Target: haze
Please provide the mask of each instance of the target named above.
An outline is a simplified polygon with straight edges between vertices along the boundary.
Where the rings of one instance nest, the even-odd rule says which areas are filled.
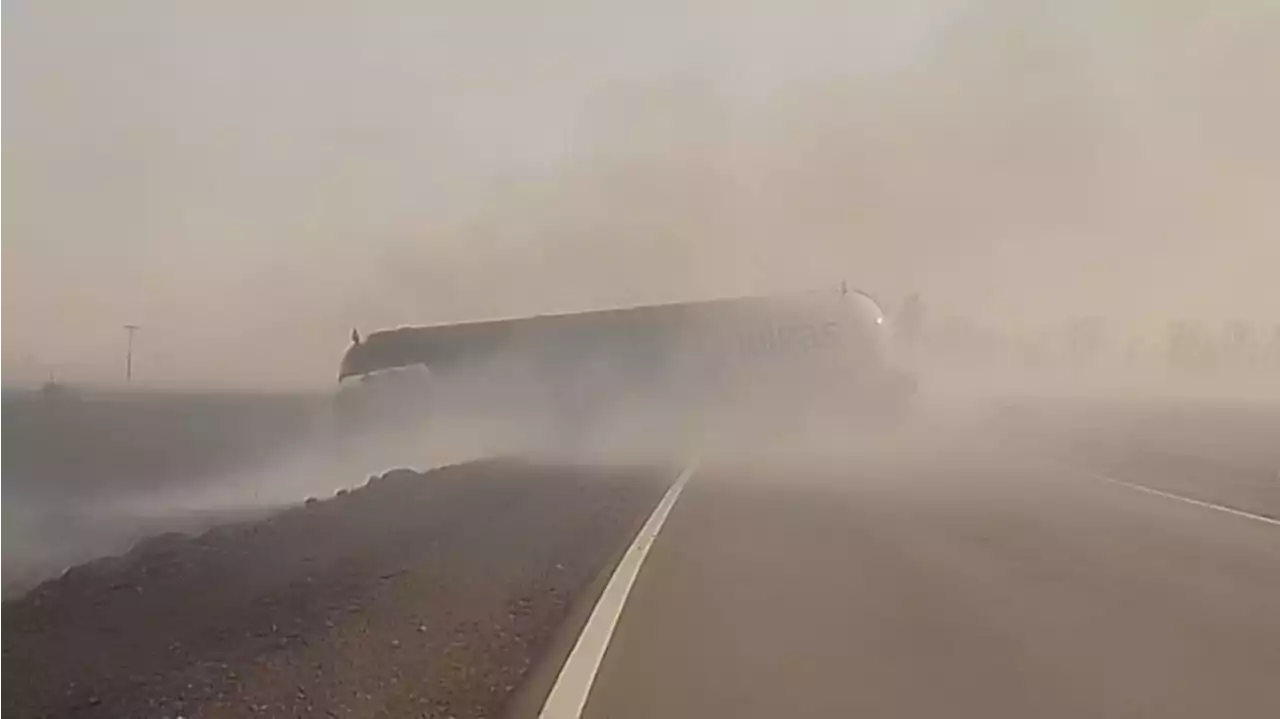
[[[275,388],[330,385],[349,330],[807,287],[847,280],[893,303],[918,290],[937,308],[996,327],[1026,327],[1094,314],[1125,328],[1161,327],[1174,317],[1275,323],[1280,261],[1280,82],[1280,14],[1273,3],[1060,2],[726,3],[693,9],[667,2],[605,8],[596,3],[307,3],[35,2],[4,6],[5,40],[4,376],[7,383],[56,375],[77,382],[120,381],[125,322],[140,324],[136,370],[146,384]]]

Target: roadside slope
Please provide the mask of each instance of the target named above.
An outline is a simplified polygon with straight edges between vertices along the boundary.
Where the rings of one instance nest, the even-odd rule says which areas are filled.
[[[573,603],[645,518],[672,477],[658,469],[538,465],[495,460],[448,467],[423,474],[397,469],[361,489],[258,521],[218,527],[198,537],[161,536],[144,543],[129,554],[77,567],[4,606],[5,711],[17,716],[241,716],[251,712],[285,715],[381,716],[385,715],[496,716]]]

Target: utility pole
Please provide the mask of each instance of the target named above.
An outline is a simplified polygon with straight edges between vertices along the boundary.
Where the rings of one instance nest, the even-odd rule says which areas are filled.
[[[127,343],[126,368],[126,381],[131,383],[132,375],[132,351],[134,335],[141,326],[130,324],[122,325],[127,332],[128,339]]]

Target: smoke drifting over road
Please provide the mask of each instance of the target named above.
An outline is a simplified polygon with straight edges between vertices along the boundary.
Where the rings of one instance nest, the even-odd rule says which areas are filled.
[[[566,4],[525,9],[449,2],[287,12],[245,3],[104,5],[8,3],[5,291],[5,383],[119,384],[124,374],[124,323],[138,323],[133,374],[139,386],[334,391],[337,365],[352,326],[360,330],[834,286],[842,279],[879,297],[895,322],[909,293],[920,292],[928,309],[902,358],[918,370],[926,403],[972,397],[977,390],[1204,391],[1255,394],[1275,384],[1280,353],[1276,324],[1279,217],[1269,191],[1280,184],[1280,96],[1269,72],[1280,63],[1280,21],[1262,4],[1182,6],[1136,3],[941,2],[687,7],[666,2],[613,11]],[[326,439],[289,444],[292,456],[221,473],[218,489],[195,504],[297,499],[361,481],[364,474],[401,463],[420,467],[497,452],[557,449],[583,427],[547,421],[537,379],[481,362],[453,386],[433,388],[431,425],[414,421],[364,434],[344,461]],[[593,446],[622,456],[683,443],[726,443],[737,450],[766,433],[774,445],[848,442],[844,420],[821,409],[792,422],[796,392],[823,393],[826,377],[797,370],[762,404],[704,406],[700,428],[670,422],[672,404],[625,375],[592,389],[610,396],[590,422]],[[331,422],[327,399],[313,421]],[[482,391],[503,395],[496,413]]]
[[[5,704],[14,715],[522,715],[513,697],[554,678],[616,557],[645,557],[625,547],[692,456],[703,460],[646,566],[597,686],[608,702],[609,665],[627,667],[626,636],[652,642],[659,666],[623,673],[660,682],[616,697],[634,712],[646,699],[742,702],[743,713],[848,715],[925,704],[974,715],[1152,713],[1271,715],[1276,641],[1274,523],[1280,515],[1280,203],[1280,14],[1266,2],[907,0],[901,2],[515,3],[451,0],[314,3],[8,0],[5,7],[4,482]],[[537,333],[478,323],[408,343],[432,361],[381,362],[370,338],[376,330],[659,304],[679,305],[675,321],[542,322]],[[782,296],[839,288],[842,303],[864,291],[862,344],[846,341],[838,312],[778,313]],[[348,337],[365,344],[371,364],[336,382]],[[686,315],[745,303],[763,313]],[[919,387],[910,407],[883,401]]]

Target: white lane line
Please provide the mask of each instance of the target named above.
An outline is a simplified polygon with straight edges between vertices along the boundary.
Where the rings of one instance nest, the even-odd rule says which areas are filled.
[[[575,645],[562,668],[540,714],[540,719],[576,719],[580,716],[629,593],[647,555],[673,506],[697,468],[697,461],[692,461],[682,472],[667,492],[639,532],[619,563],[594,608]]]
[[[1205,508],[1222,512],[1273,525],[1280,526],[1280,519],[1252,513],[1234,508],[1166,492],[1123,480],[1118,479],[1087,470],[1077,470],[1096,479],[1135,490]]]

